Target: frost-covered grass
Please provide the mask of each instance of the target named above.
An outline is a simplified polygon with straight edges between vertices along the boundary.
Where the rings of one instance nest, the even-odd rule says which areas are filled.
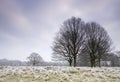
[[[116,67],[107,67],[109,68],[105,67],[99,68],[81,67],[75,67],[77,68],[71,67],[13,67],[7,66],[9,67],[0,67],[0,82],[120,82],[120,68]]]

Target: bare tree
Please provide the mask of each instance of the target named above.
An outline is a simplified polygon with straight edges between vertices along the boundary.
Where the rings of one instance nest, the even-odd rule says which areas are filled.
[[[42,61],[43,63],[43,60],[41,56],[37,53],[32,53],[32,55],[31,53],[29,57],[26,58],[29,59],[29,63],[33,65],[33,66],[40,65],[38,64]]]
[[[58,60],[60,58],[68,61],[71,67],[71,65],[73,61],[73,65],[76,66],[77,66],[77,62],[76,64],[78,53],[79,55],[82,49],[82,46],[84,42],[84,37],[85,33],[83,29],[84,29],[85,24],[80,18],[72,17],[72,18],[65,21],[62,26],[56,38],[55,39],[53,46],[53,52],[54,50],[53,59],[54,57],[56,58],[57,56]]]
[[[104,58],[104,55],[108,53],[111,49],[110,46],[111,48],[111,40],[107,33],[105,29],[98,24],[94,22],[89,22],[91,23],[87,23],[86,26],[85,30],[86,34],[86,48],[85,46],[86,50],[86,51],[90,56],[91,67],[95,67],[96,65],[96,61],[98,61],[99,62],[99,66],[100,66],[100,61],[103,56]]]

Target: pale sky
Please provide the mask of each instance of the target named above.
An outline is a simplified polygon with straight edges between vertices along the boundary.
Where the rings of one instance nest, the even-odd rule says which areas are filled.
[[[52,50],[51,48],[55,35],[59,30],[60,26],[63,22],[65,20],[73,16],[82,18],[82,20],[86,22],[89,21],[95,21],[105,28],[110,36],[113,42],[113,46],[115,47],[115,50],[120,50],[120,37],[119,39],[120,33],[120,0],[0,0],[0,59],[5,58],[13,60],[20,60],[25,61],[27,56],[28,56],[33,52],[39,53],[43,58],[46,62],[51,60]]]

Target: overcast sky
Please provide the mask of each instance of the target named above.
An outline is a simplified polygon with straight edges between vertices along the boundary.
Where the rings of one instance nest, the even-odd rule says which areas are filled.
[[[107,31],[113,41],[113,46],[115,46],[115,50],[120,50],[120,0],[0,0],[0,59],[4,58],[11,59],[26,60],[26,57],[33,52],[39,53],[43,58],[44,60],[49,61],[51,60],[52,49],[51,48],[56,32],[58,32],[61,24],[65,20],[71,17],[72,16],[80,17],[83,21],[87,22],[88,21],[95,21],[103,26]]]

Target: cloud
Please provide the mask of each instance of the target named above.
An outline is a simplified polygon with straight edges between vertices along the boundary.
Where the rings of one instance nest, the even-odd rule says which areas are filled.
[[[1,2],[3,3],[0,4],[0,12],[1,16],[0,17],[3,18],[1,21],[5,23],[4,24],[6,23],[7,25],[8,26],[2,25],[6,27],[3,28],[13,29],[15,31],[19,32],[24,33],[28,32],[32,30],[32,29],[31,25],[32,27],[31,23],[27,17],[24,13],[24,11],[22,11],[21,7],[17,5],[17,4],[14,0],[8,1],[9,0],[5,0]],[[7,19],[4,19],[5,17]]]

